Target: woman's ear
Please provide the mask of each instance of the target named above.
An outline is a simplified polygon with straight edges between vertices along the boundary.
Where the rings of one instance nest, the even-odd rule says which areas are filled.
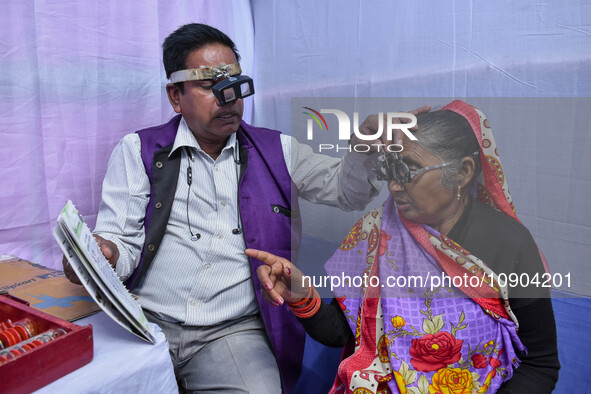
[[[459,176],[460,178],[460,185],[462,188],[468,185],[471,181],[474,175],[476,166],[474,159],[470,157],[464,157],[462,160],[460,172]]]
[[[170,83],[166,84],[166,89],[169,100],[173,108],[176,113],[181,113],[180,95],[182,94],[178,86],[174,84]]]

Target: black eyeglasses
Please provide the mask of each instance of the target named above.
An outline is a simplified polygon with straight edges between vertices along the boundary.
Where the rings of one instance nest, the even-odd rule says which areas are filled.
[[[424,172],[431,170],[445,167],[451,164],[453,162],[447,162],[435,165],[424,167],[417,169],[409,169],[408,165],[402,160],[402,154],[392,152],[386,153],[378,157],[378,161],[376,167],[378,180],[393,181],[399,184],[406,184],[411,182],[415,177]]]

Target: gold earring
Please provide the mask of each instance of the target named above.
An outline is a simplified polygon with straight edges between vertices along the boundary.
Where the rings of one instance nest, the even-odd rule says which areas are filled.
[[[461,188],[462,187],[458,186],[457,199],[459,200],[461,199],[461,195],[460,190],[461,192]]]

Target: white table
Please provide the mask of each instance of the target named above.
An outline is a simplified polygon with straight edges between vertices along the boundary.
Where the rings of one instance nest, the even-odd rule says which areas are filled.
[[[157,341],[153,345],[131,334],[108,317],[103,311],[97,314],[79,320],[74,323],[83,326],[90,324],[93,326],[94,347],[94,358],[90,363],[40,389],[35,393],[76,393],[179,393],[168,348],[168,343],[160,328],[154,325]]]

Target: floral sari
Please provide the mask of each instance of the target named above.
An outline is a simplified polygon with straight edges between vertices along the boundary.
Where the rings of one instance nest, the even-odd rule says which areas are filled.
[[[507,289],[498,285],[495,274],[486,264],[450,239],[428,226],[406,221],[398,215],[391,196],[380,209],[365,214],[355,225],[332,258],[325,265],[327,273],[344,279],[342,286],[333,290],[355,336],[354,349],[349,349],[349,356],[342,360],[331,392],[376,393],[493,393],[505,381],[510,379],[519,362],[515,352],[525,350],[517,334],[518,323],[509,306]],[[442,109],[454,111],[468,120],[479,142],[482,171],[475,192],[477,199],[512,217],[517,220],[505,180],[490,127],[483,112],[461,101],[454,101]]]

